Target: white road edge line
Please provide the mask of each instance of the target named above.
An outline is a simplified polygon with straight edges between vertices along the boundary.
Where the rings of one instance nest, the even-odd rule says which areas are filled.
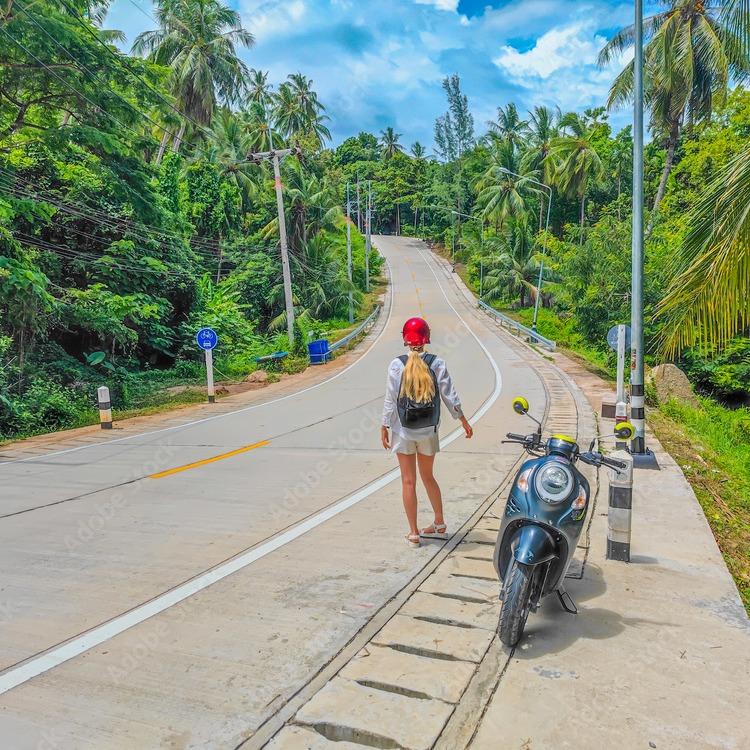
[[[391,290],[389,308],[387,318],[380,332],[367,349],[360,357],[342,370],[329,378],[313,385],[286,395],[265,402],[254,404],[231,411],[172,426],[150,431],[62,450],[23,458],[0,461],[0,469],[4,466],[24,462],[45,460],[49,458],[82,450],[100,447],[174,430],[178,430],[267,406],[289,399],[325,385],[336,379],[361,362],[377,343],[390,323],[393,307],[393,294]],[[389,278],[393,279],[390,264],[387,258],[384,259],[389,270]]]
[[[177,604],[289,543],[355,505],[389,484],[399,476],[399,469],[394,469],[344,499],[262,544],[237,556],[151,600],[27,661],[0,673],[0,695],[45,672],[93,648]],[[420,254],[430,269],[447,303],[483,351],[494,371],[495,383],[493,391],[474,414],[471,421],[476,422],[490,409],[500,395],[502,388],[502,377],[497,364],[491,354],[449,300],[441,283],[431,264],[419,250]],[[441,448],[447,446],[464,433],[459,427],[440,441]]]

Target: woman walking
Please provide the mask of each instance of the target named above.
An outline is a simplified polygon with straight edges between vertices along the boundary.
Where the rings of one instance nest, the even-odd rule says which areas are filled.
[[[410,547],[420,547],[420,535],[445,534],[448,528],[444,520],[441,491],[433,473],[434,458],[440,450],[438,432],[441,400],[454,418],[460,420],[467,438],[472,438],[473,429],[465,417],[444,360],[425,351],[425,345],[430,343],[430,328],[423,318],[410,318],[405,324],[402,332],[404,345],[410,348],[409,354],[394,359],[389,366],[386,388],[381,433],[383,447],[396,453],[401,471],[403,502],[410,530],[405,539]],[[417,467],[427,493],[434,515],[433,523],[420,532],[417,525],[417,506],[416,481]]]

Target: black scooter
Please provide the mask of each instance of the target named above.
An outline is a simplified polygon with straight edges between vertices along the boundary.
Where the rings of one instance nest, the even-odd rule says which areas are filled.
[[[516,413],[528,416],[538,424],[537,431],[527,436],[508,433],[506,442],[520,443],[533,458],[526,460],[521,466],[510,491],[494,552],[494,566],[502,583],[501,596],[502,602],[498,631],[503,644],[513,648],[521,639],[528,615],[537,609],[543,597],[553,592],[557,593],[564,610],[576,613],[575,606],[562,585],[584,525],[590,497],[590,484],[576,466],[578,460],[593,466],[607,466],[616,470],[625,468],[625,464],[594,451],[595,441],[591,443],[589,451],[581,452],[575,439],[559,433],[543,440],[540,422],[528,414],[529,404],[525,398],[519,397],[512,402]],[[617,425],[615,435],[621,440],[630,440],[636,431],[630,423],[624,422]]]

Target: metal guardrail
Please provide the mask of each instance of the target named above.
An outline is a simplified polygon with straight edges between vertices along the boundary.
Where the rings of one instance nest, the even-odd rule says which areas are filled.
[[[341,339],[330,345],[329,350],[331,353],[340,348],[347,345],[352,340],[362,333],[375,319],[379,314],[381,310],[381,306],[377,304],[372,313],[354,330]]]
[[[477,300],[479,307],[496,318],[500,322],[500,326],[505,325],[511,332],[515,332],[518,336],[524,334],[534,341],[547,348],[551,351],[555,351],[556,347],[556,342],[541,335],[537,332],[521,324],[515,320],[491,307],[481,300]]]

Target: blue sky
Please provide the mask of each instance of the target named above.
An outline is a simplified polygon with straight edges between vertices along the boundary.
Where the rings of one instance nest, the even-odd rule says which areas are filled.
[[[523,112],[537,104],[558,105],[564,110],[579,110],[603,104],[611,81],[625,61],[619,60],[603,71],[595,66],[597,52],[613,30],[632,22],[633,4],[622,0],[228,0],[241,13],[244,25],[256,36],[256,46],[241,53],[247,65],[269,71],[274,84],[297,70],[310,76],[331,118],[330,126],[335,144],[363,129],[376,133],[391,124],[407,145],[417,140],[431,147],[434,119],[447,109],[440,81],[448,74],[459,73],[474,116],[476,129],[481,134],[499,106],[513,100]],[[154,27],[149,0],[114,0],[106,26],[122,30],[127,36],[126,48],[140,31]],[[618,128],[631,121],[631,113],[624,111],[612,115],[613,125]]]

